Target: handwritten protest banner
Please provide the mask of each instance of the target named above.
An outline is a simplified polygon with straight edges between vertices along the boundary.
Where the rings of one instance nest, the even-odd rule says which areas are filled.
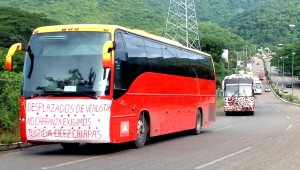
[[[93,143],[110,142],[109,133],[110,111],[111,101],[107,100],[85,100],[81,99],[65,100],[36,99],[26,100],[26,126],[27,138],[28,140],[47,141],[69,141],[80,142],[80,141]]]

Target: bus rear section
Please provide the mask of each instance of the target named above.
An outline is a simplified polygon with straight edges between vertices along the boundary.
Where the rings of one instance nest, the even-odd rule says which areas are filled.
[[[250,77],[243,77],[240,75],[235,75],[237,76],[229,77],[228,79],[228,77],[224,79],[224,112],[228,115],[231,113],[248,113],[252,115],[254,114],[255,108],[255,101],[253,85],[253,79]]]
[[[261,95],[262,91],[262,83],[259,79],[258,77],[253,77],[254,83],[254,94],[259,95]]]
[[[35,143],[44,142],[60,142],[65,149],[73,149],[83,143],[116,143],[133,142],[137,148],[143,147],[146,141],[151,137],[188,130],[192,130],[196,134],[200,134],[201,128],[210,125],[215,122],[216,114],[216,85],[214,65],[210,55],[183,46],[176,42],[142,32],[128,29],[119,26],[105,25],[81,25],[66,25],[42,27],[35,30],[28,45],[14,44],[10,49],[6,58],[6,67],[9,71],[12,67],[12,57],[15,51],[26,50],[21,91],[20,110],[20,131],[22,141]]]

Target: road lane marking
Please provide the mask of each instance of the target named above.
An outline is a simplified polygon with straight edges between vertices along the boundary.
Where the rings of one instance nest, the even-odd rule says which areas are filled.
[[[285,130],[289,130],[293,125],[289,125]]]
[[[228,126],[223,128],[216,129],[215,131],[223,130],[229,128],[233,126],[231,125]]]
[[[202,165],[195,168],[193,169],[201,169],[212,165],[219,162],[231,157],[232,157],[247,151],[251,149],[252,149],[252,147],[248,147],[244,149],[243,149],[228,155],[215,160],[208,163]]]
[[[288,116],[285,117],[288,119],[290,119],[290,117]]]
[[[278,112],[282,112],[280,110],[273,106],[272,105],[273,109],[274,109]]]
[[[97,156],[83,159],[78,160],[64,163],[51,166],[44,167],[40,168],[43,170],[52,169],[65,166],[68,165],[69,165],[82,162],[91,160],[96,159],[101,157],[105,157],[102,155],[101,156]]]

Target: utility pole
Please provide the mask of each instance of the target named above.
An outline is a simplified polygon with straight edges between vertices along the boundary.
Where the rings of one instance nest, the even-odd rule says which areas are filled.
[[[246,59],[248,59],[247,54],[248,56],[247,51],[247,44],[246,47]]]
[[[201,50],[200,44],[200,40],[199,36],[197,19],[194,0],[170,0],[168,15],[168,18],[166,23],[165,34],[165,38],[168,38],[179,42],[182,43],[188,47],[190,47],[196,49]]]
[[[294,86],[294,82],[293,84],[294,80],[294,55],[296,54],[294,50],[294,45],[295,41],[293,41],[293,45],[292,60],[292,83],[291,81],[292,85],[292,95],[293,97]],[[295,26],[294,24],[290,24],[289,27],[292,28],[296,27]],[[294,29],[293,28],[292,34],[293,36],[294,32]]]

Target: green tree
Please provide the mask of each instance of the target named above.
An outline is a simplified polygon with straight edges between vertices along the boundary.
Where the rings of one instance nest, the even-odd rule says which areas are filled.
[[[0,143],[2,143],[4,138],[10,137],[10,134],[14,134],[17,136],[18,123],[19,103],[19,97],[20,95],[22,71],[24,58],[24,52],[21,52],[15,55],[13,59],[14,64],[13,71],[8,72],[4,70],[5,64],[5,57],[7,53],[8,49],[2,47],[10,47],[12,44],[22,42],[27,42],[31,35],[33,30],[37,27],[47,25],[56,24],[60,24],[60,22],[45,18],[45,15],[39,14],[30,13],[22,11],[16,8],[4,7],[0,7],[1,14],[0,17],[0,59]],[[14,138],[10,138],[5,142],[10,142]]]
[[[21,73],[9,72],[0,72],[0,101],[0,134],[1,136],[1,132],[14,131],[14,130],[17,126],[18,114],[19,106],[19,102],[21,79]]]
[[[286,45],[282,48],[277,51],[276,56],[273,57],[271,61],[271,63],[273,66],[277,66],[279,62],[279,69],[282,70],[282,64],[284,64],[284,69],[286,73],[287,72],[291,73],[293,68],[293,73],[294,77],[296,77],[300,78],[300,42],[299,42],[292,44],[288,44]],[[284,63],[283,62],[282,57],[285,57]],[[293,56],[293,52],[295,53]],[[292,65],[293,63],[293,66]]]
[[[18,8],[6,7],[2,7],[0,6],[1,15],[0,16],[0,47],[9,47],[13,44],[17,42],[25,42],[29,41],[29,39],[34,29],[40,26],[48,25],[61,24],[60,22],[53,20],[49,19],[48,20],[44,14],[30,13],[23,11],[19,10]]]

